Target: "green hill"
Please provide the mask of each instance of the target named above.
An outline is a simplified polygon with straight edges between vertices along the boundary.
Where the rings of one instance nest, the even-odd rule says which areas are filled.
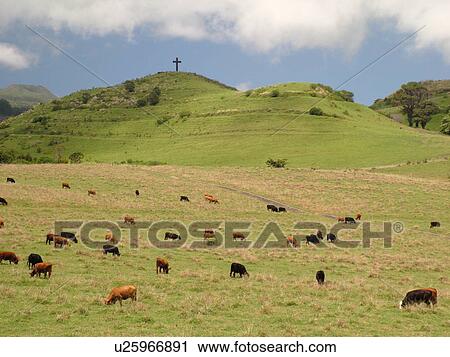
[[[262,166],[268,158],[286,158],[290,167],[313,167],[330,168],[369,167],[450,156],[450,138],[438,134],[407,128],[362,105],[346,101],[343,95],[326,86],[308,83],[288,83],[242,92],[196,74],[167,72],[157,74],[134,80],[134,91],[127,90],[125,85],[81,91],[36,107],[30,111],[0,124],[0,153],[13,153],[25,160],[64,161],[72,152],[82,152],[87,162],[157,162],[182,165],[223,166]],[[142,106],[156,86],[160,91],[159,104]],[[320,108],[324,115],[302,114],[313,106]]]
[[[443,118],[448,116],[450,108],[450,80],[426,80],[428,81],[419,82],[426,88],[427,88],[430,94],[430,100],[436,104],[439,108],[441,112],[431,116],[431,119],[426,128],[433,131],[439,131]],[[392,100],[394,93],[385,98],[376,100],[371,108],[397,121],[407,124],[406,116],[402,112],[400,107],[393,103]]]
[[[37,104],[41,103],[45,103],[57,97],[46,88],[42,86],[14,84],[0,90],[0,98],[8,101],[13,107],[29,108]]]

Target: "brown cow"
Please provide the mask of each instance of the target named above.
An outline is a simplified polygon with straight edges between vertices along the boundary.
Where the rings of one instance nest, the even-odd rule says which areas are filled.
[[[15,253],[11,252],[0,252],[0,262],[1,264],[3,260],[8,261],[11,265],[11,263],[18,264],[19,260]]]
[[[122,307],[122,300],[132,299],[130,300],[135,301],[137,300],[137,288],[132,285],[128,285],[130,286],[125,286],[113,288],[108,296],[103,302],[107,305],[115,304],[117,300],[118,301]]]
[[[68,239],[55,235],[53,236],[54,246],[55,248],[59,248],[57,247],[63,248],[63,246],[68,245],[70,246],[70,243]]]
[[[356,216],[356,220],[361,220],[362,216],[362,214],[358,213]]]
[[[127,214],[124,218],[124,223],[127,224],[135,224],[135,219],[132,217],[128,215]]]
[[[96,191],[94,190],[88,190],[88,196],[95,196],[96,195]]]
[[[4,227],[4,221],[0,216],[0,229]]]
[[[70,189],[71,188],[69,184],[64,182],[62,184],[62,188],[65,189]]]
[[[287,237],[287,246],[291,246],[295,248],[298,247],[298,243],[295,237],[291,235]]]
[[[168,274],[170,269],[168,260],[161,258],[158,257],[156,260],[156,274],[161,273],[163,273]]]
[[[345,218],[343,217],[338,217],[337,220],[339,222],[345,222]]]
[[[36,275],[41,276],[41,274],[44,274],[44,278],[47,278],[47,274],[49,279],[50,278],[52,273],[52,264],[44,262],[40,263],[36,263],[30,275],[32,277]]]
[[[233,232],[233,240],[241,239],[240,240],[242,241],[246,239],[245,235],[243,234],[245,233],[237,232]]]
[[[52,233],[48,233],[46,237],[46,244],[49,244],[50,246],[51,242],[53,242],[55,236],[58,236]]]

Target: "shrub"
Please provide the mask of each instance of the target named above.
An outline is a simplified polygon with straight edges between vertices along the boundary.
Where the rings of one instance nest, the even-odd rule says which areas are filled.
[[[447,135],[450,135],[450,117],[449,119],[448,117],[443,119],[440,128],[440,132]]]
[[[274,159],[270,158],[266,161],[266,165],[269,167],[276,168],[283,168],[285,167],[287,163],[287,159]]]
[[[5,164],[7,164],[13,162],[15,158],[15,153],[11,151],[9,152],[4,151],[0,151],[0,163]]]
[[[158,118],[156,122],[158,126],[163,124],[169,121],[169,119],[167,118]]]
[[[124,82],[124,87],[127,92],[131,92],[130,93],[135,91],[135,83],[133,81],[129,80],[128,80]]]
[[[83,104],[87,104],[91,97],[91,95],[87,92],[83,92],[81,96],[81,101]]]
[[[37,116],[39,117],[35,117],[32,119],[32,123],[39,123],[44,126],[48,123],[49,116],[48,118],[48,116]]]
[[[275,89],[271,91],[270,96],[273,97],[279,97],[280,95],[280,93],[278,89]]]
[[[179,113],[180,118],[185,119],[183,118],[187,118],[191,116],[191,112],[189,111],[183,111]]]
[[[148,98],[148,104],[153,106],[158,104],[160,100],[160,96],[161,92],[159,88],[157,87],[155,87],[149,95]]]
[[[309,112],[310,115],[321,116],[324,114],[322,110],[323,109],[321,109],[317,107],[314,107],[310,109]]]
[[[72,163],[81,163],[84,158],[84,154],[80,152],[75,152],[69,155],[69,161]]]
[[[137,107],[142,107],[146,106],[147,102],[145,99],[141,98],[139,99],[138,99],[136,103]]]

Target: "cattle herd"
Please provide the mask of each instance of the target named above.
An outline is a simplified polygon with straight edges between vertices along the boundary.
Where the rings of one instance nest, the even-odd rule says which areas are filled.
[[[434,306],[437,302],[437,290],[433,288],[425,288],[409,291],[399,305],[400,310],[410,305],[424,303],[429,306]],[[31,277],[37,276],[47,278],[51,278],[53,264],[44,261],[39,254],[32,253],[28,256],[27,263]],[[117,287],[112,289],[110,293],[104,301],[105,305],[115,304],[118,300],[121,306],[123,300],[131,299],[133,301],[137,301],[137,288],[131,284],[127,286]],[[49,233],[46,236],[45,245],[53,243],[55,248],[62,248],[78,242],[75,234],[71,232],[60,232],[59,234]],[[110,231],[105,234],[105,239],[109,244],[103,245],[103,255],[111,254],[120,258],[120,252],[117,246],[118,242]],[[238,262],[232,262],[230,269],[229,277],[249,277],[246,267]],[[158,257],[156,260],[156,274],[169,274],[170,267],[167,259]],[[8,261],[9,263],[18,264],[20,259],[14,252],[6,252],[0,252],[0,264],[4,261]],[[306,235],[306,244],[319,244],[324,238],[323,234],[320,230],[315,234]],[[361,220],[362,216],[359,212],[355,218],[351,217],[337,217],[338,222],[348,224],[355,224],[357,220]],[[204,229],[204,239],[207,244],[214,242],[215,234],[214,230],[210,229]],[[320,286],[325,284],[325,272],[321,270],[316,272],[316,278],[317,282]],[[286,208],[268,204],[266,207],[268,211],[277,212],[287,212]],[[287,246],[298,247],[298,241],[292,234],[286,238]],[[175,233],[166,232],[164,240],[181,240],[181,236]],[[208,203],[219,204],[219,200],[212,195],[205,193],[204,198]],[[233,240],[246,240],[246,234],[239,232],[233,232]],[[129,224],[135,224],[135,219],[127,214],[124,218],[124,223]],[[327,233],[326,240],[332,243],[336,241],[337,237],[332,233]],[[432,221],[429,228],[435,228],[440,227],[440,222]],[[190,202],[188,196],[181,195],[180,202]],[[0,205],[5,206],[9,204],[4,198],[0,197]],[[97,192],[94,190],[88,190],[88,196],[96,196]],[[69,183],[63,182],[62,189],[71,189]],[[17,182],[9,176],[6,183],[14,184]],[[0,228],[4,228],[5,222],[0,216]],[[135,190],[136,197],[140,196],[139,190]]]

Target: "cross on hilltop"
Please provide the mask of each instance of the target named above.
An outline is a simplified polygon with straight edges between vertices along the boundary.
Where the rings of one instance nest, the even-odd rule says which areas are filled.
[[[180,71],[179,70],[179,64],[183,62],[179,60],[177,56],[176,58],[177,59],[172,62],[176,65],[176,72]]]

